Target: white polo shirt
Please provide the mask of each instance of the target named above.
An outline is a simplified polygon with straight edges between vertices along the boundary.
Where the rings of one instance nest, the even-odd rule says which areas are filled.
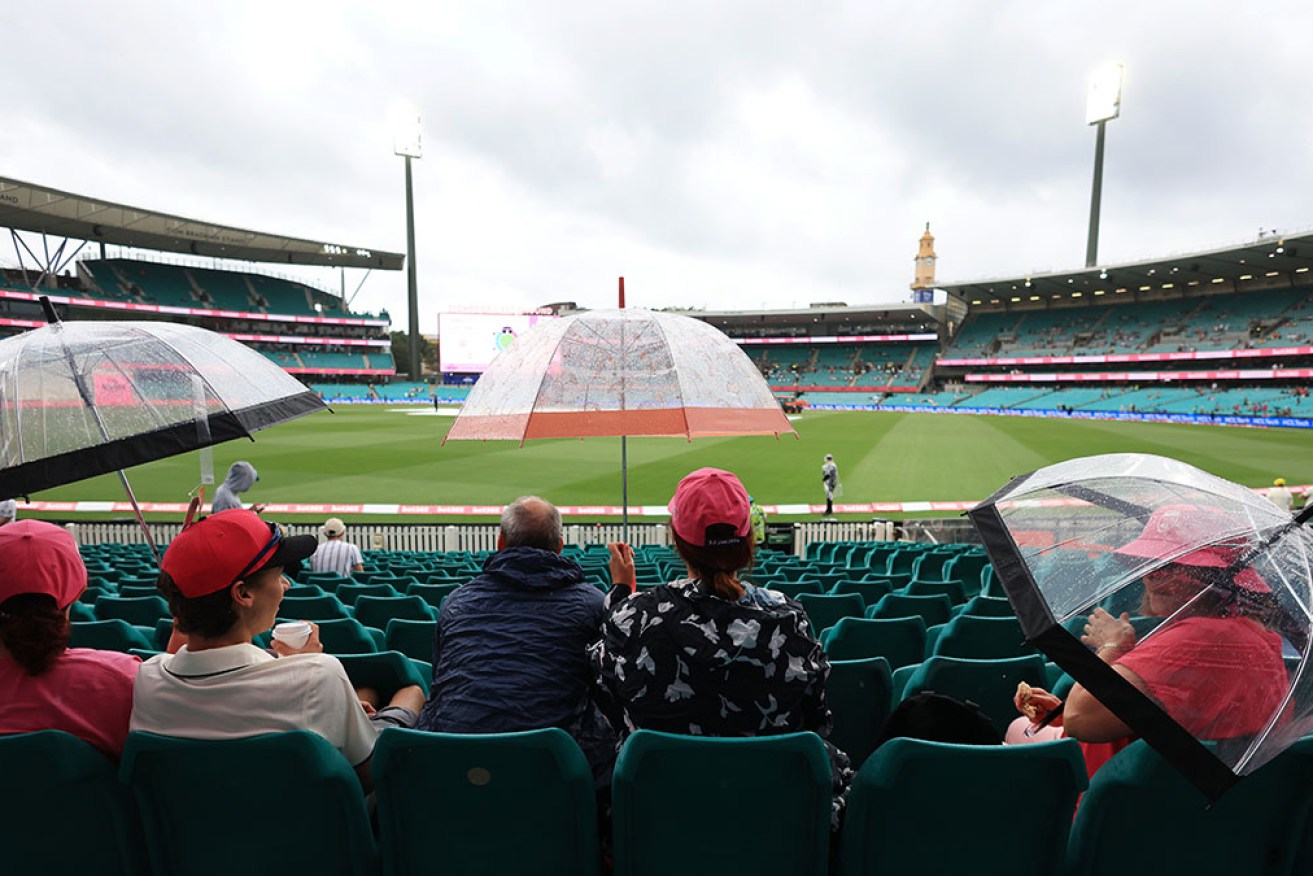
[[[327,654],[304,654],[278,658],[252,644],[240,644],[191,653],[185,646],[173,655],[158,655],[142,664],[135,679],[130,730],[193,739],[227,739],[294,730],[309,730],[327,739],[354,767],[371,757],[377,735],[339,661]]]

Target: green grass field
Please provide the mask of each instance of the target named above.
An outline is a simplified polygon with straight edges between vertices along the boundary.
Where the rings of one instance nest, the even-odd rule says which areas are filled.
[[[799,438],[746,437],[697,440],[638,438],[628,440],[630,504],[665,505],[681,475],[703,465],[735,470],[761,503],[774,504],[823,502],[819,472],[824,453],[834,453],[844,485],[844,502],[974,500],[986,497],[1013,476],[1062,459],[1109,452],[1143,452],[1171,456],[1248,486],[1267,486],[1277,474],[1296,484],[1313,481],[1313,433],[1295,430],[949,415],[851,412],[811,412],[794,421]],[[500,505],[524,493],[538,493],[561,505],[620,504],[620,439],[558,440],[517,445],[512,442],[440,444],[452,418],[403,412],[396,408],[340,406],[334,414],[322,413],[258,433],[255,442],[232,442],[213,448],[217,479],[234,459],[248,459],[260,470],[261,480],[244,498],[254,502],[472,504]],[[142,502],[183,502],[200,480],[197,453],[130,469],[132,484]],[[31,498],[47,500],[123,500],[122,487],[113,475],[48,490]]]

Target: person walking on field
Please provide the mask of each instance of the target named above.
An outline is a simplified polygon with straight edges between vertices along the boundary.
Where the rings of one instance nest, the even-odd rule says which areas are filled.
[[[340,518],[329,518],[321,529],[325,539],[318,547],[309,560],[311,570],[315,572],[334,572],[343,577],[351,577],[353,572],[363,571],[363,559],[360,549],[354,544],[345,540],[345,525]]]
[[[826,499],[826,507],[823,517],[828,520],[833,518],[833,499],[842,493],[842,489],[837,467],[831,454],[825,454],[822,470],[822,478]]]

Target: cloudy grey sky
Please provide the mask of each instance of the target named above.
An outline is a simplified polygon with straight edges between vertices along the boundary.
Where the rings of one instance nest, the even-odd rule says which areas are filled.
[[[940,280],[961,280],[1083,265],[1094,135],[1083,119],[1087,76],[1102,61],[1126,63],[1124,111],[1109,127],[1100,261],[1113,262],[1250,240],[1260,227],[1290,230],[1313,225],[1313,113],[1308,112],[1313,7],[1305,3],[1093,2],[773,2],[757,0],[377,2],[216,0],[210,3],[41,1],[5,18],[6,100],[0,132],[0,174],[115,201],[227,224],[395,251],[405,250],[402,160],[391,155],[390,113],[408,101],[424,118],[425,156],[415,164],[421,328],[433,332],[439,309],[516,308],[569,299],[592,307],[613,305],[616,275],[625,274],[631,306],[784,307],[819,301],[906,301],[917,239],[928,220],[937,237]],[[388,309],[404,324],[405,275],[371,275],[354,306]],[[14,261],[6,239],[0,261]]]

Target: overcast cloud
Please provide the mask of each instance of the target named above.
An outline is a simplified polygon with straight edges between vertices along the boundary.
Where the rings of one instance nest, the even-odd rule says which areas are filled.
[[[1095,132],[1082,122],[1088,74],[1102,61],[1127,64],[1123,116],[1108,126],[1100,261],[1110,263],[1252,239],[1259,227],[1292,230],[1313,225],[1313,113],[1308,112],[1313,6],[1287,2],[1256,5],[1185,2],[693,2],[331,2],[95,3],[43,0],[5,18],[6,105],[0,127],[0,175],[199,219],[382,250],[405,251],[402,160],[391,155],[390,114],[399,101],[413,104],[424,118],[425,156],[414,165],[422,330],[434,331],[436,312],[448,308],[523,308],[561,300],[611,307],[621,273],[633,306],[784,307],[831,300],[856,304],[906,301],[918,236],[928,220],[937,239],[940,281],[1075,268],[1083,264]],[[405,274],[370,275],[353,307],[391,310],[396,327],[405,327]],[[6,239],[0,261],[15,262]]]

